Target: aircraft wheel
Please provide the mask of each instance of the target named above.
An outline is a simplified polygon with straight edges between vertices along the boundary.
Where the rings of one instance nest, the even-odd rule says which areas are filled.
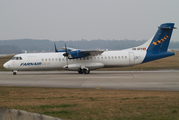
[[[13,75],[16,75],[17,73],[18,72],[13,72]]]
[[[90,70],[84,70],[84,74],[89,74],[90,72]]]
[[[83,72],[81,68],[79,68],[78,72],[79,74],[83,74]]]

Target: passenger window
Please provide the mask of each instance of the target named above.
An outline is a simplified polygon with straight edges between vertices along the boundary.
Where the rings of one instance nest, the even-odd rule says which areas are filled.
[[[85,60],[85,58],[82,59]]]
[[[113,60],[113,55],[112,58]]]
[[[59,61],[61,61],[61,58],[59,58]]]
[[[117,59],[117,56],[115,56],[115,59]]]
[[[51,61],[50,57],[49,60],[50,61]]]
[[[123,55],[122,58],[123,60]]]
[[[120,56],[118,56],[118,59],[120,59]]]
[[[57,61],[57,57],[55,60]]]
[[[110,57],[107,58],[110,59]]]
[[[52,61],[54,61],[54,58],[52,58]]]
[[[125,59],[127,59],[127,56],[125,56]]]
[[[103,60],[103,57],[100,58]]]
[[[44,60],[47,61],[47,59]]]
[[[44,59],[41,60],[44,61]]]
[[[107,59],[107,57],[104,58]]]
[[[61,59],[64,61],[64,58]]]

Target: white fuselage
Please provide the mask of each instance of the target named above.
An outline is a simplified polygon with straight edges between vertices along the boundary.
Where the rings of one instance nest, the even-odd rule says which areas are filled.
[[[97,69],[105,67],[114,67],[131,66],[142,63],[143,59],[144,60],[146,54],[146,50],[142,51],[125,50],[117,51],[106,51],[104,52],[100,55],[94,56],[90,56],[83,58],[72,59],[68,59],[68,68],[64,67],[67,66],[67,61],[66,57],[63,56],[63,52],[49,53],[32,53],[18,54],[13,57],[20,57],[23,59],[19,60],[10,60],[7,62],[6,62],[4,66],[8,69],[13,70],[42,70],[59,69],[74,70],[78,70],[79,68],[84,66],[85,67],[89,68],[91,70]]]

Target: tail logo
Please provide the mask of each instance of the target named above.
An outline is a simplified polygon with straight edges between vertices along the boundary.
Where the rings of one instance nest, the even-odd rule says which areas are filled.
[[[163,41],[168,40],[166,39],[170,37],[166,35],[163,39],[162,37],[161,40],[157,40],[157,42],[152,41],[154,42],[152,44],[156,45],[155,46],[163,42]],[[158,44],[157,44],[157,43],[158,43]]]

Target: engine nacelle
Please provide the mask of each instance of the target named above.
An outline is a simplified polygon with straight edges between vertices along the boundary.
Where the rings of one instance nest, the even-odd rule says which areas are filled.
[[[91,55],[89,53],[83,54],[82,55],[81,50],[75,50],[77,51],[72,51],[68,53],[68,57],[69,59],[80,58],[85,57]]]

